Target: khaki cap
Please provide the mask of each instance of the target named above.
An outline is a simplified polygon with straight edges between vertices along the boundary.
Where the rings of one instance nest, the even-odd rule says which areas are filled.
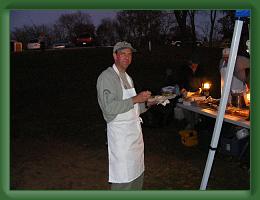
[[[131,49],[133,51],[131,52],[136,52],[136,49],[133,48],[131,44],[125,41],[120,41],[122,42],[118,42],[114,45],[113,50],[114,53],[117,51],[127,48]]]

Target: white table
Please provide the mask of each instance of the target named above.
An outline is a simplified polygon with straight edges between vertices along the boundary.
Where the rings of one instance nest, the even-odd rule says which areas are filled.
[[[204,115],[209,117],[216,118],[218,113],[217,112],[217,111],[210,108],[203,108],[198,105],[185,105],[181,103],[177,103],[177,106],[183,109],[184,109],[197,113]],[[240,126],[245,128],[250,129],[250,121],[245,119],[245,118],[238,116],[231,115],[229,114],[225,114],[224,119],[224,121],[235,125]]]

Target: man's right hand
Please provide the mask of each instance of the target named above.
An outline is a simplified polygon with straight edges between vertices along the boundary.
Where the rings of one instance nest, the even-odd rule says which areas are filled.
[[[132,98],[134,104],[137,103],[142,103],[147,101],[151,96],[151,92],[149,91],[143,91],[141,92]]]

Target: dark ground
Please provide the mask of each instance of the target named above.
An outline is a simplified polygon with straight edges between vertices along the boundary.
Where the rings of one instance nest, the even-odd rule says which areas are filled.
[[[98,74],[104,69],[112,64],[111,48],[85,49],[79,49],[39,52],[41,51],[26,52],[11,55],[11,172],[10,188],[15,190],[20,189],[63,189],[106,190],[110,188],[107,182],[108,169],[105,125],[97,103],[95,85]],[[196,147],[189,148],[182,145],[178,132],[183,124],[172,119],[165,127],[143,127],[145,147],[145,172],[144,189],[149,190],[163,189],[167,190],[192,189],[199,189],[202,176],[207,157],[207,148],[209,144],[210,130],[205,134],[200,133],[200,144]],[[165,69],[170,66],[174,70],[179,66],[176,64],[183,62],[189,50],[181,49],[168,49],[150,54],[140,52],[135,55],[133,64],[129,71],[140,88],[147,88],[157,92],[163,83]],[[250,174],[243,160],[223,154],[217,151],[207,189],[239,189],[246,190],[250,189]],[[213,68],[208,71],[209,78],[213,76],[221,51],[200,48],[199,52],[204,55],[204,66]],[[218,77],[213,80],[217,81]]]

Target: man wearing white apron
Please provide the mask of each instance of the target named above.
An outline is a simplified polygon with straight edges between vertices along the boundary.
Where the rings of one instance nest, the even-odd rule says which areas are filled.
[[[235,64],[234,73],[231,84],[231,89],[230,87],[231,92],[236,93],[245,93],[247,89],[246,85],[247,77],[246,73],[246,69],[249,69],[250,65],[250,60],[247,58],[243,56],[237,56]],[[224,85],[224,81],[226,74],[226,72],[230,50],[229,48],[225,48],[222,52],[222,59],[220,60],[219,67],[220,72],[221,76],[221,95]],[[229,94],[228,103],[231,104],[231,93]]]
[[[131,77],[126,72],[126,71],[132,60],[132,54],[135,50],[130,43],[123,41],[125,42],[118,42],[113,49],[113,55],[115,63],[113,66],[108,68],[101,73],[97,81],[97,91],[98,101],[103,114],[103,116],[107,123],[108,154],[109,164],[109,182],[112,183],[111,188],[113,190],[137,190],[142,189],[144,168],[144,146],[142,132],[139,115],[142,112],[146,111],[144,104],[151,96],[151,92],[145,90],[137,95]]]

